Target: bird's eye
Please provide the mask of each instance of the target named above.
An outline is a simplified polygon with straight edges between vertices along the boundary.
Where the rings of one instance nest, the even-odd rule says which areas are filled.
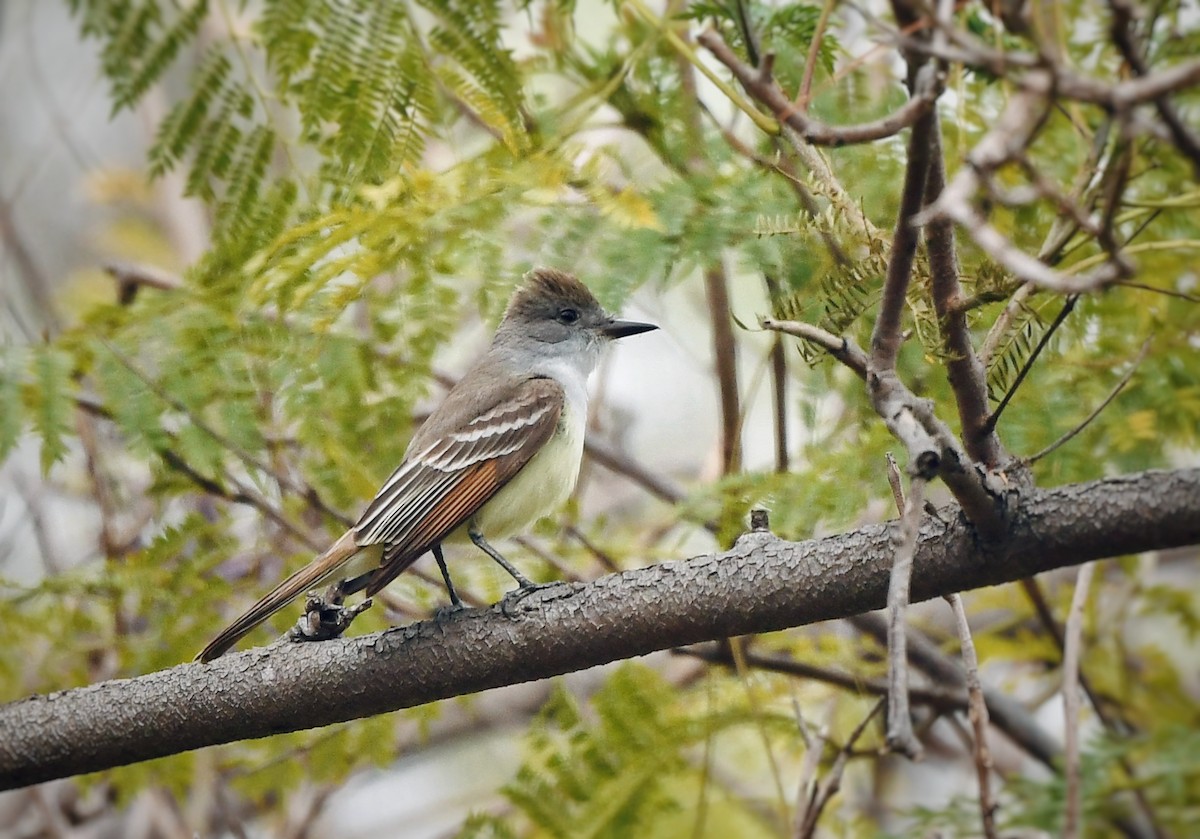
[[[558,315],[558,320],[565,324],[574,324],[579,318],[579,313],[574,308],[564,308],[559,310]]]

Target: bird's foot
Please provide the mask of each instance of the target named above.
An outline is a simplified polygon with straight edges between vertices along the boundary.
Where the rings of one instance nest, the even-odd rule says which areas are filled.
[[[454,616],[466,608],[465,604],[460,600],[456,599],[450,604],[440,606],[434,611],[433,620],[439,630],[444,628],[444,624],[452,620]]]
[[[309,591],[306,601],[304,613],[294,626],[287,632],[287,638],[294,642],[319,641],[332,639],[341,635],[358,615],[372,606],[372,601],[369,597],[354,607],[343,606],[344,595],[339,584],[330,587],[324,595]]]
[[[522,577],[520,586],[505,593],[500,602],[501,610],[505,616],[511,618],[515,617],[514,609],[528,596],[534,592],[555,586],[558,582],[536,583]]]

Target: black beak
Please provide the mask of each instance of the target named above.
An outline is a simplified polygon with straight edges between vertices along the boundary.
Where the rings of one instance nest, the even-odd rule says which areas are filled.
[[[657,325],[646,323],[614,319],[606,322],[599,328],[602,334],[611,339],[617,339],[642,333],[657,329]]]

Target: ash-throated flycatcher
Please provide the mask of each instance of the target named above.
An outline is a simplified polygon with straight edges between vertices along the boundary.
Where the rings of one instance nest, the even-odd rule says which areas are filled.
[[[369,599],[426,552],[435,554],[454,607],[461,606],[442,557],[441,542],[464,533],[526,588],[534,586],[486,541],[499,538],[523,529],[564,502],[574,488],[581,463],[587,408],[587,379],[609,341],[655,329],[655,325],[613,319],[578,279],[557,270],[537,269],[514,294],[487,354],[463,377],[412,438],[404,458],[354,526],[313,562],[291,575],[222,632],[196,658],[206,662],[226,652],[237,640],[300,594],[329,579],[337,579],[332,604],[310,600],[306,620],[292,637],[326,638],[339,633],[360,609],[340,609],[341,596],[363,590]]]

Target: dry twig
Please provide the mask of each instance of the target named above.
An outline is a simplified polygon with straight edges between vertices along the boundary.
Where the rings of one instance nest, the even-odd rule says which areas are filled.
[[[887,726],[887,744],[892,750],[901,752],[912,759],[918,759],[924,751],[913,733],[908,694],[907,650],[905,616],[908,605],[912,571],[920,519],[924,502],[925,479],[918,474],[913,474],[903,515],[893,536],[895,553],[888,593],[888,678],[889,684]]]
[[[1087,563],[1080,568],[1076,580],[1076,586],[1064,630],[1063,688],[1065,737],[1065,765],[1066,797],[1063,834],[1064,839],[1078,839],[1083,829],[1081,791],[1079,734],[1080,716],[1080,701],[1079,680],[1084,610],[1090,589],[1095,567],[1094,563]]]
[[[960,641],[968,695],[968,715],[973,731],[973,753],[979,788],[979,802],[983,834],[988,839],[997,839],[995,816],[996,805],[991,793],[990,776],[993,764],[987,741],[989,718],[978,668],[978,660],[961,596],[956,593],[946,598],[952,609]]]

